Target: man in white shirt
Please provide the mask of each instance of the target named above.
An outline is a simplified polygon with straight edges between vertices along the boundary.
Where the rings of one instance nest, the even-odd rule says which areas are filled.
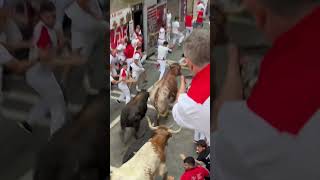
[[[165,34],[166,36],[166,31],[164,27],[166,26],[162,25],[159,31],[158,42],[158,46],[161,45],[163,45],[164,41],[166,41]]]
[[[191,86],[186,93],[186,84],[184,76],[181,76],[181,81],[180,88],[177,95],[177,100],[172,110],[173,117],[177,124],[181,125],[180,126],[188,128],[204,134],[209,145],[210,145],[210,32],[206,30],[202,29],[197,29],[192,32],[190,36],[186,40],[183,49],[185,57],[185,60],[190,71],[195,75],[192,80]]]
[[[71,34],[72,32],[71,40],[72,48],[73,52],[80,54],[82,56],[86,57],[87,61],[89,61],[90,56],[96,43],[105,31],[108,27],[108,23],[102,19],[101,14],[101,10],[97,3],[97,0],[75,0],[65,11],[66,15],[70,18],[72,22],[71,27]],[[86,66],[82,67],[81,72],[76,75],[83,76],[83,86],[87,92],[87,93],[92,94],[97,94],[99,90],[92,88],[89,78],[89,74],[90,62]]]
[[[131,100],[131,97],[129,88],[127,84],[129,79],[129,74],[127,70],[127,64],[125,61],[123,64],[122,70],[121,68],[120,73],[118,87],[122,92],[122,93],[117,101],[119,104],[120,102],[125,100],[126,104]]]
[[[184,38],[184,35],[179,31],[180,25],[178,18],[179,17],[175,17],[175,21],[172,24],[173,41],[174,46],[175,45],[177,40],[178,40],[178,46],[181,46],[181,44]]]
[[[114,50],[111,50],[110,59],[110,63],[111,69],[110,69],[112,74],[114,77],[118,75],[117,73],[117,69],[116,66],[118,65],[119,61],[117,54],[117,50],[116,49],[112,49]]]
[[[125,40],[123,39],[121,39],[120,42],[117,47],[118,57],[120,61],[121,65],[126,59],[124,52],[124,51],[126,48]]]
[[[160,66],[159,68],[160,74],[159,80],[161,80],[165,72],[166,65],[166,61],[167,55],[169,52],[173,52],[171,51],[173,50],[168,47],[168,43],[166,40],[163,44],[163,45],[158,46],[158,55],[157,60]]]
[[[132,78],[136,81],[137,81],[136,85],[136,89],[138,92],[141,91],[138,86],[139,85],[139,81],[138,81],[141,74],[145,72],[145,70],[140,62],[141,57],[139,53],[136,53],[133,57],[134,61],[131,65],[132,71]]]
[[[169,42],[171,38],[170,36],[171,34],[170,35],[172,25],[171,18],[172,20],[172,15],[169,9],[167,9],[166,22],[167,29],[167,33],[166,40]]]

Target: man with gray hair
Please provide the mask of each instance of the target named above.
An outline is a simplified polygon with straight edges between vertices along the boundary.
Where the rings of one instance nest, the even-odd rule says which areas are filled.
[[[183,49],[186,63],[189,69],[194,75],[191,85],[187,93],[186,90],[186,85],[184,76],[181,76],[181,82],[180,87],[177,94],[177,99],[172,111],[173,117],[174,119],[180,126],[192,129],[196,131],[204,134],[209,144],[210,144],[210,31],[203,29],[197,29],[192,32],[189,37],[185,40]]]
[[[319,22],[320,16],[320,5],[313,0],[243,0],[244,4],[255,17],[257,26],[261,29],[273,44],[265,56],[261,64],[258,80],[248,99],[244,101],[242,97],[242,86],[239,68],[239,53],[236,46],[229,46],[230,59],[223,89],[215,101],[212,125],[214,130],[213,137],[215,145],[215,161],[213,172],[218,180],[236,179],[241,180],[283,180],[320,179],[320,173],[318,166],[320,162],[320,143],[317,139],[320,135],[320,127],[319,123],[320,115],[320,100],[319,96],[320,88],[320,70],[319,36],[320,26]]]

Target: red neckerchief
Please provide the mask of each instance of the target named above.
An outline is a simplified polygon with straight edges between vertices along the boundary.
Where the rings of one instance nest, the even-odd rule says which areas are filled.
[[[188,92],[187,91],[187,95],[197,103],[202,104],[210,97],[210,64],[208,64],[208,65],[195,75],[193,79],[192,78],[191,86]]]
[[[280,132],[286,132],[292,134],[297,135],[309,120],[320,107],[320,57],[319,50],[320,34],[319,36],[320,28],[319,20],[320,18],[320,8],[318,7],[309,15],[304,18],[290,30],[279,37],[264,58],[261,65],[258,81],[253,90],[247,102],[249,108]]]
[[[125,69],[123,68],[121,69],[123,70],[121,76],[122,78],[126,78],[127,74]]]

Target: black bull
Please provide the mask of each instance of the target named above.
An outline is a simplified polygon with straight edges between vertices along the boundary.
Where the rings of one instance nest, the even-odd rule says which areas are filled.
[[[133,127],[135,130],[135,138],[138,139],[138,133],[140,126],[140,122],[144,117],[147,111],[147,103],[149,95],[149,93],[145,90],[143,90],[137,94],[122,110],[121,115],[120,121],[121,127],[120,136],[123,142],[124,142],[124,137],[125,129],[128,127]]]
[[[74,120],[66,123],[56,134],[54,134],[50,140],[37,156],[34,174],[34,180],[105,180],[108,175],[107,149],[108,127],[108,117],[109,119],[108,106],[109,102],[107,99],[107,93],[106,90],[92,98],[85,106]]]

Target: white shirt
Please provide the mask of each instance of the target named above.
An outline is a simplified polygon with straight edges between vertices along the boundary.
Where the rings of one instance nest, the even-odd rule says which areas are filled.
[[[171,26],[171,20],[172,16],[171,13],[167,13],[167,26]]]
[[[161,45],[159,46],[158,47],[158,60],[166,60],[168,52],[171,52],[171,49],[167,47]]]
[[[14,58],[2,44],[0,44],[0,65],[3,65],[14,59]]]
[[[143,72],[145,69],[139,65],[135,64],[137,63],[133,63],[130,65],[132,68],[132,76],[135,77],[139,74]]]
[[[125,56],[124,52],[125,48],[127,47],[122,44],[119,44],[117,47],[118,52],[120,56]]]
[[[123,67],[120,71],[119,78],[119,80],[123,80],[126,79],[124,80],[128,79],[128,74],[127,69],[126,71]],[[119,88],[127,86],[127,83],[122,81],[118,83],[118,86]],[[122,76],[124,72],[125,74],[126,72],[126,76]]]
[[[174,21],[172,24],[172,33],[177,34],[179,33],[179,29],[180,25],[178,21]]]
[[[110,64],[115,65],[115,63],[119,62],[118,61],[118,57],[116,56],[112,56],[114,55],[110,54]]]
[[[165,38],[165,29],[162,27],[161,26],[159,33],[159,38],[160,40],[164,40]]]

